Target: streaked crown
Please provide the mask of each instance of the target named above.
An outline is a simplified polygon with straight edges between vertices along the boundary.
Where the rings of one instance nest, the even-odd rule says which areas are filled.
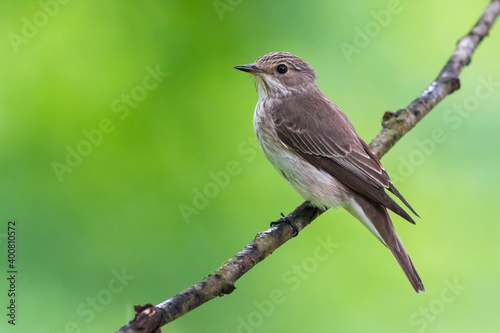
[[[316,74],[309,64],[300,58],[288,52],[274,52],[262,56],[256,60],[253,64],[249,65],[237,66],[235,68],[251,73],[255,78],[257,90],[260,98],[279,98],[291,94],[304,92],[316,88],[315,80]]]

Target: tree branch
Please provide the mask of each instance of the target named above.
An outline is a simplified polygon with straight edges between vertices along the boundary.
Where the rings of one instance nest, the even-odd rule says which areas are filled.
[[[370,145],[380,159],[383,155],[404,135],[408,132],[443,99],[447,96],[460,88],[460,81],[458,77],[464,67],[470,63],[472,54],[483,39],[488,35],[491,28],[500,12],[500,0],[492,0],[479,20],[469,33],[458,41],[456,49],[436,79],[407,107],[399,110],[395,113],[387,112],[384,114],[382,123],[383,127],[377,136],[373,140]]]
[[[155,306],[149,304],[143,307],[139,306],[134,307],[137,313],[134,319],[120,329],[117,333],[135,333],[160,332],[160,327],[172,321],[215,297],[231,293],[235,288],[234,284],[240,277],[282,245],[293,237],[294,233],[293,228],[288,224],[280,223],[263,232],[259,233],[252,242],[218,269],[199,282],[175,296]],[[384,114],[382,124],[383,128],[373,140],[370,145],[380,159],[403,136],[408,132],[444,98],[460,88],[460,82],[458,77],[464,67],[470,63],[471,56],[479,44],[488,34],[490,29],[500,12],[500,0],[492,0],[479,20],[467,35],[460,39],[454,52],[434,82],[425,90],[407,107],[394,113],[388,111]],[[285,218],[293,223],[299,232],[324,212],[311,206],[306,201]]]

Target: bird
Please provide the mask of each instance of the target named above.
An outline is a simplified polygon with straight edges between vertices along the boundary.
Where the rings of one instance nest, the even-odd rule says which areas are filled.
[[[320,91],[316,83],[316,73],[306,61],[288,52],[273,52],[263,55],[251,64],[234,66],[234,68],[251,74],[254,79],[258,97],[253,119],[253,126],[259,144],[266,157],[279,173],[286,179],[296,192],[312,206],[324,210],[332,208],[343,208],[356,218],[384,245],[389,249],[416,292],[425,291],[422,281],[396,232],[388,212],[390,210],[415,225],[413,218],[385,191],[392,192],[413,214],[418,215],[396,188],[375,153],[361,138],[345,114],[329,99]]]

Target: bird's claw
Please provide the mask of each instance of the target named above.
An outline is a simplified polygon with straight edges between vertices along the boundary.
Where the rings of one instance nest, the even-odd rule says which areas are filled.
[[[299,231],[298,227],[297,226],[293,221],[293,220],[281,213],[282,217],[279,219],[270,223],[271,228],[272,227],[278,224],[286,223],[287,224],[291,226],[293,230],[293,237],[295,237],[298,235]]]

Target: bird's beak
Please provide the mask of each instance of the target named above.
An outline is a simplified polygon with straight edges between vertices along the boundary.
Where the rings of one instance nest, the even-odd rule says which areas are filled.
[[[262,73],[263,71],[255,66],[256,65],[251,64],[249,65],[239,65],[234,67],[234,68],[245,72],[254,73]]]

